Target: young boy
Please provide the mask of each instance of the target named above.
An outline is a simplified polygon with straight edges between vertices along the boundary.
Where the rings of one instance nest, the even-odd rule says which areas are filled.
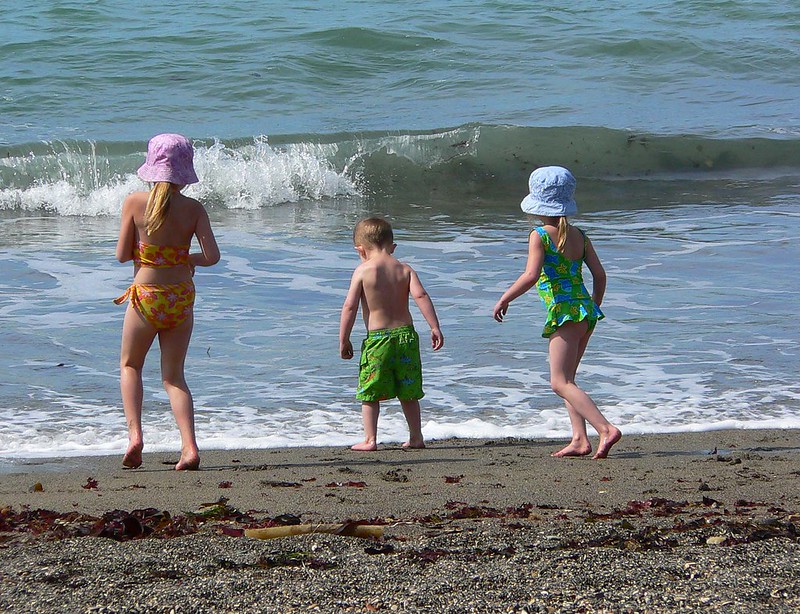
[[[340,324],[340,354],[343,359],[352,359],[353,349],[350,338],[360,303],[368,337],[363,341],[359,370],[359,384],[356,398],[362,402],[362,416],[365,433],[365,441],[351,447],[357,451],[377,451],[377,426],[381,401],[395,397],[399,399],[408,425],[410,436],[403,448],[425,448],[421,427],[419,399],[423,397],[419,337],[413,326],[409,305],[409,296],[413,297],[431,330],[432,347],[435,352],[443,346],[444,339],[432,301],[420,282],[416,273],[411,267],[400,262],[392,255],[396,247],[391,225],[381,218],[370,218],[359,221],[354,230],[353,241],[362,263],[355,269],[342,310]]]

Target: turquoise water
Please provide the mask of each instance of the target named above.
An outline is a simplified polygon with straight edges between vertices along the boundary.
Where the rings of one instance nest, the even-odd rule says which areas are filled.
[[[0,44],[0,145],[59,139],[145,141],[151,134],[170,129],[199,138],[242,138],[262,134],[312,134],[374,130],[431,130],[473,122],[530,126],[599,126],[670,134],[733,135],[797,134],[800,124],[797,100],[797,72],[800,6],[790,1],[693,1],[604,4],[581,0],[556,8],[543,3],[426,0],[413,2],[321,1],[296,3],[176,1],[165,12],[163,2],[148,1],[34,3],[8,0],[3,5]]]
[[[135,175],[150,136],[160,131],[180,131],[195,139],[199,184],[186,191],[207,203],[224,254],[220,265],[198,273],[197,323],[186,372],[196,400],[200,446],[214,448],[353,443],[361,434],[354,392],[356,365],[337,359],[338,314],[356,257],[349,242],[353,223],[366,214],[386,215],[395,224],[399,256],[417,268],[436,305],[447,337],[444,351],[423,354],[427,395],[422,407],[425,437],[567,436],[568,418],[547,385],[546,345],[539,335],[544,314],[535,296],[517,300],[503,326],[491,321],[491,306],[523,268],[528,223],[518,209],[530,170],[542,164],[566,164],[578,177],[579,226],[588,231],[610,274],[604,321],[597,327],[580,378],[607,416],[629,433],[733,428],[800,427],[800,347],[794,311],[800,230],[799,7],[793,2],[662,2],[608,8],[582,0],[562,9],[521,2],[455,2],[171,3],[167,20],[161,2],[49,2],[46,7],[5,1],[0,26],[0,355],[0,455],[7,457],[121,453],[126,443],[116,375],[122,311],[111,302],[129,283],[130,269],[114,262],[117,218],[125,194],[144,187]],[[147,365],[145,422],[147,449],[178,449],[177,433],[159,382],[155,352]],[[388,403],[380,424],[383,442],[404,440],[400,408]]]

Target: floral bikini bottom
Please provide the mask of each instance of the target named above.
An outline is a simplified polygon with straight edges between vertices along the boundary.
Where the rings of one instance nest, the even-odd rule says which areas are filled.
[[[150,323],[158,330],[167,330],[177,327],[192,315],[195,298],[195,288],[192,280],[175,284],[132,284],[123,295],[114,300],[114,304],[121,304],[129,299],[132,306]]]

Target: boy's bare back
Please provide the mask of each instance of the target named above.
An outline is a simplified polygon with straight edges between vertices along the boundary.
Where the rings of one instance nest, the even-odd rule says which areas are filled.
[[[361,281],[361,302],[362,312],[367,329],[371,331],[383,329],[395,328],[412,324],[412,319],[409,307],[410,286],[413,272],[409,266],[403,264],[390,254],[382,252],[358,266],[354,273]]]

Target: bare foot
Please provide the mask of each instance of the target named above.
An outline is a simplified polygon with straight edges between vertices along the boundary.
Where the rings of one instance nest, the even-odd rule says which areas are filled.
[[[351,450],[358,451],[363,451],[370,452],[377,451],[377,446],[376,442],[370,442],[367,441],[351,446]]]
[[[199,455],[190,455],[192,456],[181,457],[180,461],[175,465],[175,470],[179,471],[190,470],[195,470],[199,469],[200,464],[200,460]]]
[[[143,444],[139,443],[140,444],[131,444],[123,457],[122,463],[124,468],[137,468],[141,466],[142,462],[142,454]]]
[[[588,442],[572,442],[560,450],[551,454],[552,457],[562,458],[563,457],[576,457],[589,455],[592,451],[592,445]]]
[[[600,440],[596,454],[593,457],[593,459],[602,459],[606,458],[613,445],[614,445],[621,439],[622,435],[621,431],[615,427],[611,427],[608,434]]]
[[[426,447],[424,441],[425,440],[410,440],[402,444],[402,448],[407,449],[423,449]]]

